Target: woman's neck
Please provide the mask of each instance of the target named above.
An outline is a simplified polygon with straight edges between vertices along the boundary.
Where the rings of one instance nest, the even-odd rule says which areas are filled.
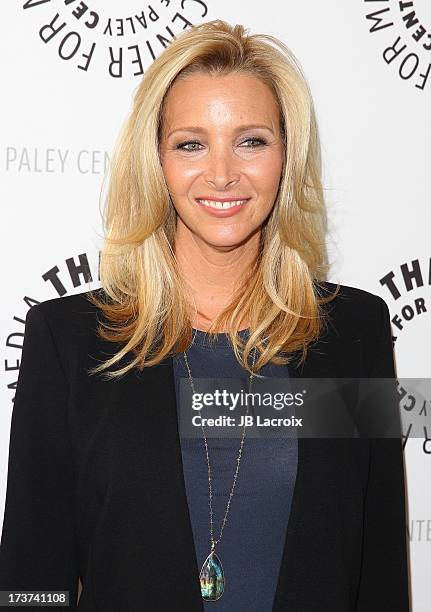
[[[252,236],[250,240],[241,245],[234,247],[215,247],[204,242],[179,223],[177,229],[174,248],[180,272],[188,287],[192,303],[198,311],[197,316],[194,307],[191,313],[192,326],[197,329],[208,331],[212,321],[230,304],[235,292],[247,276],[254,263],[259,246],[259,233]],[[243,329],[248,326],[248,321],[243,321],[239,328]]]

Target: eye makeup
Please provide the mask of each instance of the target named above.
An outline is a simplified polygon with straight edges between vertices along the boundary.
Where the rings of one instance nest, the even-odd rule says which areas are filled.
[[[259,144],[254,144],[243,148],[255,149],[268,144],[264,138],[260,137],[249,137],[244,140],[241,144],[251,141]],[[175,149],[180,150],[186,151],[190,152],[200,150],[195,148],[193,149],[188,149],[184,147],[191,145],[200,145],[200,142],[196,140],[189,140],[178,143],[176,146],[175,144]]]

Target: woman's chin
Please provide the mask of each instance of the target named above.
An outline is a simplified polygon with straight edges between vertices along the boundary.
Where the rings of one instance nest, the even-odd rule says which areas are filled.
[[[202,241],[215,248],[224,249],[233,249],[243,245],[250,239],[254,232],[252,231],[247,232],[243,231],[244,232],[222,233],[214,233],[210,232],[199,236]]]

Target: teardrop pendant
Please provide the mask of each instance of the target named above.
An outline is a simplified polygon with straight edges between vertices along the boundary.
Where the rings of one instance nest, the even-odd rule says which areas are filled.
[[[200,580],[202,599],[209,601],[216,601],[223,595],[225,588],[225,581],[224,574],[221,562],[216,553],[212,550],[205,560],[200,571]]]

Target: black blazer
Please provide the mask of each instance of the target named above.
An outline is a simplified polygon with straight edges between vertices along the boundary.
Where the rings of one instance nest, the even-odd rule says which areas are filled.
[[[176,412],[172,357],[140,374],[136,368],[122,379],[110,382],[86,375],[86,369],[113,354],[116,346],[100,340],[95,333],[97,309],[81,294],[45,301],[29,310],[11,426],[6,504],[0,553],[0,590],[70,590],[70,608],[91,612],[195,612],[203,610],[193,538],[186,496]],[[405,612],[409,610],[403,453],[400,439],[300,439],[297,476],[273,610],[277,612]],[[381,298],[362,290],[342,285],[342,292],[328,307],[331,319],[328,330],[310,349],[303,369],[292,366],[290,372],[294,377],[395,377],[388,307]],[[82,592],[77,606],[78,578],[82,581]]]

